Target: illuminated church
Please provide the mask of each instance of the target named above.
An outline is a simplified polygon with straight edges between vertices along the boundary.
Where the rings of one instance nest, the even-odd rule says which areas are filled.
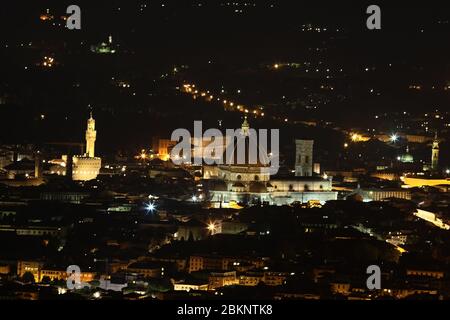
[[[78,181],[86,181],[96,179],[99,173],[101,166],[101,158],[95,156],[95,144],[97,131],[95,129],[95,119],[93,118],[91,113],[89,118],[87,122],[86,139],[86,151],[84,155],[77,155],[73,157],[72,179]]]
[[[449,188],[448,187],[450,184],[450,177],[442,175],[441,169],[439,165],[439,150],[440,152],[439,144],[439,140],[437,132],[431,146],[431,163],[424,166],[424,171],[427,171],[427,174],[417,175],[413,175],[407,174],[401,177],[401,179],[404,183],[406,188],[419,187],[429,186]]]
[[[211,205],[215,207],[231,207],[235,204],[251,205],[256,204],[285,205],[295,203],[306,203],[310,201],[323,203],[329,200],[337,200],[337,192],[332,191],[332,179],[328,177],[313,176],[313,140],[296,140],[296,155],[295,174],[283,175],[279,174],[271,176],[266,165],[259,162],[251,163],[247,158],[245,164],[204,165],[203,170],[203,176],[208,186]],[[244,137],[249,133],[249,125],[246,118],[242,126],[241,132]],[[245,147],[248,148],[248,142]]]

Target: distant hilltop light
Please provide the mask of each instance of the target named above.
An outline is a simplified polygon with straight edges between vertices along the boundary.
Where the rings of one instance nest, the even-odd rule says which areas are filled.
[[[116,53],[116,50],[113,43],[113,39],[111,35],[108,36],[108,41],[107,43],[103,42],[99,44],[91,46],[91,52],[99,54],[112,54]]]

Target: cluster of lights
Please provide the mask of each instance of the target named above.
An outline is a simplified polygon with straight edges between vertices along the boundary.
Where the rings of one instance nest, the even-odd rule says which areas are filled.
[[[50,68],[53,66],[55,62],[53,57],[51,57],[45,56],[42,63],[42,66]]]
[[[130,84],[125,82],[121,82],[120,84],[119,82],[119,87],[126,88],[130,88]]]
[[[49,21],[54,19],[54,17],[51,13],[50,15],[50,10],[48,9],[46,9],[46,13],[45,14],[41,14],[39,18],[40,18],[41,21]]]
[[[361,135],[357,133],[352,133],[350,137],[352,138],[350,139],[354,142],[357,142],[362,141],[362,135]]]
[[[194,195],[194,197],[193,195],[191,199],[194,203],[195,202],[203,200],[203,196],[201,193],[199,196]]]
[[[329,29],[326,28],[318,27],[316,27],[310,24],[305,24],[307,25],[302,25],[301,31],[304,32],[315,32],[319,33],[321,32],[325,32]]]
[[[239,111],[243,113],[249,114],[250,113],[256,116],[264,117],[265,115],[263,111],[262,107],[251,109],[241,104],[238,104],[232,101],[218,97],[215,98],[213,94],[210,93],[210,91],[203,91],[198,89],[195,84],[184,84],[182,88],[184,92],[192,95],[195,100],[198,97],[203,97],[206,101],[210,102],[215,101],[223,103],[225,109],[230,109]],[[223,89],[221,93],[225,93]],[[237,91],[240,93],[240,90]]]
[[[420,85],[409,85],[409,89],[416,90],[420,90],[418,91],[422,90],[422,86]]]
[[[135,155],[135,159],[141,160],[146,161],[144,160],[150,159],[150,160],[154,158],[156,156],[153,154],[148,154],[145,149],[142,149],[140,153],[136,156]]]

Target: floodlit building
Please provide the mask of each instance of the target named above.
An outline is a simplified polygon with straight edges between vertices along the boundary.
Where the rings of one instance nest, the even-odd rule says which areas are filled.
[[[73,163],[72,176],[73,180],[82,181],[86,181],[96,179],[99,173],[101,166],[101,158],[95,156],[95,144],[97,131],[95,129],[95,121],[91,113],[90,117],[87,122],[86,139],[86,153],[83,155],[77,155],[73,157]]]
[[[332,191],[332,181],[331,177],[324,178],[319,176],[313,176],[313,164],[312,160],[313,140],[296,140],[297,153],[296,158],[296,174],[287,176],[277,175],[271,176],[266,164],[260,162],[252,163],[246,156],[245,163],[204,166],[203,173],[203,178],[209,181],[210,200],[213,206],[220,207],[229,207],[236,203],[251,204],[266,203],[272,205],[284,205],[296,202],[305,203],[309,201],[318,201],[323,203],[329,200],[337,200],[337,192]],[[249,129],[247,119],[242,126],[242,134],[248,133]],[[245,154],[249,154],[247,141],[245,147],[247,148]]]
[[[177,291],[192,291],[190,290],[199,291],[207,291],[209,286],[209,284],[206,280],[196,279],[192,279],[188,280],[184,280],[180,281],[174,283],[174,290]]]
[[[404,176],[400,178],[406,186],[406,187],[410,188],[414,187],[435,186],[446,186],[450,185],[450,178],[439,177],[433,178],[434,177],[418,176]]]
[[[359,188],[354,190],[352,194],[357,194],[361,196],[364,202],[375,201],[381,201],[392,198],[402,199],[407,200],[411,200],[412,195],[410,190],[406,189],[398,188],[390,188],[386,189],[380,188],[371,188],[369,189]]]
[[[427,169],[431,170],[431,173],[426,174],[422,173],[411,175],[412,174],[407,174],[401,177],[401,179],[407,188],[418,187],[431,186],[435,187],[446,186],[450,186],[450,178],[444,176],[440,174],[439,165],[439,140],[436,132],[434,140],[432,144],[431,157],[431,166],[426,165]]]
[[[296,148],[295,171],[295,176],[309,177],[312,176],[313,168],[313,150],[314,140],[296,140]]]
[[[414,163],[414,157],[410,154],[409,147],[408,145],[406,148],[406,152],[400,156],[400,162],[405,163]]]

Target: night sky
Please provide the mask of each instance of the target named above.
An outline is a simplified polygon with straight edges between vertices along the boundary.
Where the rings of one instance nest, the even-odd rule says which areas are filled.
[[[367,116],[381,112],[446,110],[449,101],[448,92],[428,90],[416,95],[407,90],[408,86],[418,82],[427,87],[443,87],[449,80],[449,13],[444,4],[421,5],[405,1],[390,3],[378,2],[382,9],[382,30],[370,31],[365,28],[367,1],[348,1],[336,3],[332,1],[267,1],[233,1],[236,5],[227,6],[228,1],[78,1],[82,11],[82,30],[72,31],[40,21],[39,17],[48,7],[56,19],[63,14],[70,1],[8,2],[0,14],[1,33],[0,58],[0,94],[9,98],[0,108],[3,121],[0,130],[0,141],[45,143],[52,140],[78,141],[82,138],[84,122],[89,111],[93,109],[98,120],[100,149],[111,150],[129,146],[138,147],[149,142],[153,135],[168,135],[175,127],[190,127],[194,119],[202,119],[215,125],[218,119],[229,119],[229,125],[238,126],[243,117],[226,113],[217,106],[210,106],[207,113],[200,105],[180,95],[175,89],[180,83],[193,80],[212,88],[245,86],[252,93],[242,99],[247,103],[276,105],[285,88],[299,101],[307,96],[300,89],[323,80],[296,76],[265,79],[259,72],[260,67],[279,61],[311,61],[345,69],[344,75],[333,83],[338,89],[328,104],[314,114],[293,110],[279,112],[298,118],[312,117],[348,125],[372,123]],[[106,41],[111,34],[119,52],[113,55],[94,55],[89,46]],[[54,55],[59,65],[50,71],[35,67],[42,56]],[[127,93],[118,92],[111,83],[117,79],[131,81],[133,90]],[[313,34],[299,32],[305,23],[326,27],[328,32]],[[177,66],[189,66],[177,76],[160,77]],[[363,92],[372,87],[383,92],[380,96],[369,96]],[[362,72],[366,66],[377,68],[367,76]],[[263,123],[272,127],[279,124]],[[274,97],[260,93],[273,93]]]

